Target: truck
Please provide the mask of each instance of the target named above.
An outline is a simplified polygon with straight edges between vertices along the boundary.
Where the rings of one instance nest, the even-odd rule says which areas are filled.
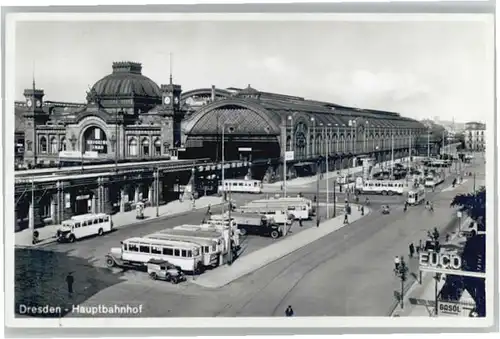
[[[269,218],[265,215],[259,213],[245,212],[236,212],[231,213],[231,217],[232,221],[237,227],[241,235],[254,234],[264,236],[269,236],[274,239],[279,238],[283,233],[283,227],[279,225],[275,222],[273,218]]]

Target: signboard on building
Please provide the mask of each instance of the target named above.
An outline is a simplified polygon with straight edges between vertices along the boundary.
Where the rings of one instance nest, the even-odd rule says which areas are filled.
[[[460,315],[462,311],[462,308],[460,304],[452,302],[440,301],[439,303],[438,310],[438,314]]]
[[[71,195],[70,193],[66,193],[65,192],[64,197],[65,208],[71,208]]]
[[[285,154],[285,161],[293,161],[294,159],[294,151],[286,151]]]
[[[80,158],[82,157],[82,153],[77,151],[60,151],[59,154],[59,158]]]
[[[248,147],[239,147],[238,150],[240,152],[251,152],[252,150],[252,148]]]
[[[438,268],[443,270],[443,273],[446,273],[446,270],[460,270],[462,266],[462,261],[460,256],[455,254],[442,253],[432,252],[421,252],[419,257],[419,261],[420,269],[425,271],[425,268]]]

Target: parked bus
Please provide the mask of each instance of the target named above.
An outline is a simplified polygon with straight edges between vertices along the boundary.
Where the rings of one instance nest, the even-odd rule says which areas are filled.
[[[262,182],[258,180],[233,179],[227,179],[223,181],[224,187],[222,187],[222,182],[218,187],[218,192],[220,193],[224,192],[241,193],[251,193],[258,194],[262,193]]]
[[[358,177],[356,182],[356,186],[355,190],[356,194],[371,194],[394,195],[402,195],[405,190],[405,185],[403,181],[385,180],[364,180],[360,177]]]
[[[292,198],[293,197],[287,198],[268,199],[264,199],[256,200],[250,202],[246,204],[246,206],[253,207],[259,207],[270,208],[289,211],[287,212],[292,215],[294,219],[299,219],[306,220],[311,218],[314,214],[314,212],[311,200],[300,197]]]
[[[282,228],[273,218],[269,218],[264,215],[257,213],[253,213],[249,212],[245,213],[235,212],[231,214],[232,222],[236,225],[241,235],[254,234],[264,236],[270,236],[275,239],[281,236],[284,230]]]
[[[426,193],[424,188],[422,187],[418,187],[408,192],[407,203],[410,205],[417,205],[424,202],[425,200]]]
[[[225,244],[224,246],[222,235],[218,232],[218,236],[202,235],[200,234],[200,230],[174,229],[170,229],[169,232],[162,231],[145,236],[145,238],[163,240],[182,241],[194,243],[200,245],[200,250],[203,260],[203,267],[215,267],[219,265],[219,255],[225,251]]]
[[[104,233],[112,231],[113,226],[111,218],[108,214],[100,213],[98,214],[85,214],[71,217],[71,219],[63,221],[61,226],[57,231],[56,235],[58,242],[66,241],[73,242],[79,239],[94,235],[102,236]]]
[[[118,266],[121,267],[134,266],[138,267],[145,266],[152,259],[164,260],[184,271],[193,272],[199,272],[203,266],[203,259],[201,253],[201,246],[193,242],[179,241],[145,238],[134,237],[125,240],[121,242],[121,247],[112,248],[106,256],[106,263],[108,267]]]

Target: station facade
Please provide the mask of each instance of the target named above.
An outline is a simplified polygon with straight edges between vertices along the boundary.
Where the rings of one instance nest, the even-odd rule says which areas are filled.
[[[271,181],[290,176],[306,175],[325,168],[326,161],[332,170],[352,166],[364,156],[373,157],[380,161],[389,160],[392,153],[397,158],[408,154],[410,149],[417,149],[427,131],[426,126],[415,120],[404,117],[397,113],[355,108],[293,96],[260,91],[251,87],[220,89],[211,87],[182,92],[181,86],[173,83],[158,85],[143,74],[141,64],[133,62],[114,62],[112,72],[96,82],[88,91],[85,103],[44,101],[45,92],[34,85],[24,91],[25,101],[16,103],[16,145],[17,157],[26,167],[55,166],[64,159],[74,157],[76,162],[160,161],[174,158],[191,159],[207,158],[216,165],[223,160],[249,162],[249,174],[258,180]],[[68,212],[75,214],[91,211],[110,211],[112,203],[122,207],[124,199],[138,202],[140,196],[153,198],[153,178],[143,179],[134,173],[128,176],[126,191],[106,184],[106,180],[92,182],[95,186],[91,194],[80,188],[90,184],[59,185],[72,188],[68,192],[70,205],[79,207]],[[53,214],[54,204],[49,198],[40,209],[46,215]],[[286,173],[282,170],[285,151],[294,151]],[[188,170],[188,176],[180,175],[183,181],[178,185],[186,185],[193,181]],[[213,174],[220,176],[220,166],[212,168]],[[172,189],[161,186],[161,192]]]

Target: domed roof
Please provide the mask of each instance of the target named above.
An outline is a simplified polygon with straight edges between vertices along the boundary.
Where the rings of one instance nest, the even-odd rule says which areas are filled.
[[[91,90],[98,97],[125,97],[134,96],[156,98],[161,98],[161,92],[159,86],[153,81],[141,73],[142,69],[142,65],[140,63],[130,62],[114,62],[112,66],[113,72],[95,83]]]

